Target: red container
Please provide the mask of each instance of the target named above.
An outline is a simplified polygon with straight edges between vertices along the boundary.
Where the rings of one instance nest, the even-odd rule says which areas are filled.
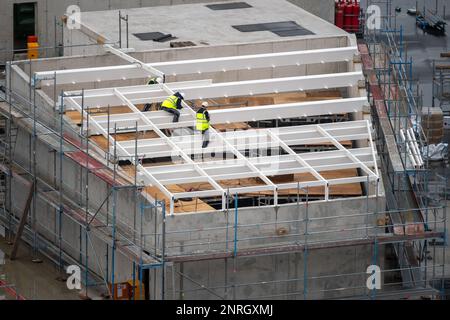
[[[338,0],[340,1],[336,2],[335,15],[335,25],[340,28],[343,28],[344,26],[344,9],[342,0]]]
[[[27,36],[27,43],[34,43],[38,42],[38,39],[36,35],[29,35],[31,36]]]
[[[348,2],[344,3],[344,30],[349,31],[350,31],[352,24],[353,5],[354,4],[350,1],[351,2],[346,1]]]

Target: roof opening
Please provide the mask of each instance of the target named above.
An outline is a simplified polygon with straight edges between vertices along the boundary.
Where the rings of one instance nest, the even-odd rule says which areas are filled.
[[[251,8],[252,6],[245,2],[229,2],[231,3],[227,3],[215,4],[207,5],[205,6],[212,10],[227,10],[238,9]]]
[[[295,36],[304,35],[311,35],[315,33],[299,25],[294,21],[282,21],[280,22],[262,23],[256,24],[236,25],[232,27],[242,32],[250,32],[265,31],[269,31],[281,37]]]

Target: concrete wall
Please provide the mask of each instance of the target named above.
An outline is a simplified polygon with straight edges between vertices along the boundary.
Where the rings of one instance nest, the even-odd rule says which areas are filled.
[[[369,265],[374,264],[374,256],[377,265],[384,269],[384,247],[380,246],[375,254],[373,246],[354,246],[354,247],[326,249],[308,251],[306,256],[304,252],[253,257],[248,257],[224,260],[215,260],[199,262],[178,263],[174,265],[175,273],[170,266],[167,272],[167,285],[166,298],[171,299],[218,299],[218,296],[231,299],[330,299],[363,295],[368,292],[365,287],[367,278],[365,271]],[[212,289],[216,296],[199,287],[198,283]],[[183,278],[178,272],[188,276]],[[305,275],[307,279],[305,283],[304,279]]]
[[[310,0],[287,0],[296,5],[329,22],[333,24],[335,19],[334,15],[335,11],[335,0],[322,0],[318,2]]]
[[[115,9],[168,5],[215,2],[219,0],[129,0],[125,1],[113,0],[100,0],[96,1],[80,0],[75,2],[71,0],[34,0],[37,4],[36,15],[36,27],[37,33],[41,47],[54,47],[55,41],[55,16],[59,22],[59,18],[65,13],[69,5],[77,4],[81,9],[81,11],[97,11]],[[0,0],[0,39],[0,64],[13,59],[11,51],[13,48],[13,7],[14,3],[32,2],[28,0]],[[331,22],[328,10],[330,0],[320,0],[320,5],[316,0],[313,5],[309,0],[293,0],[292,2],[306,9],[319,14],[319,16]],[[54,48],[51,48],[41,51],[41,56],[53,56],[56,54]],[[56,36],[58,45],[62,42],[61,32],[61,27],[57,27]],[[313,8],[321,8],[319,11]],[[231,0],[222,0],[222,2]],[[334,12],[334,9],[330,10]]]
[[[307,207],[305,203],[286,205],[278,207],[242,208],[238,210],[237,219],[239,227],[237,233],[239,239],[238,248],[244,250],[264,246],[293,244],[297,242],[302,243],[326,242],[330,243],[341,240],[358,239],[384,231],[376,228],[376,220],[382,217],[382,214],[376,214],[377,210],[384,210],[385,206],[384,196],[381,188],[379,197],[344,199],[310,202]],[[180,214],[167,217],[166,234],[166,241],[169,247],[168,254],[176,256],[188,252],[226,252],[226,246],[231,249],[234,245],[233,238],[234,234],[235,216],[234,210],[232,207],[229,213],[222,213],[218,212],[210,213]],[[182,230],[190,230],[181,233]]]

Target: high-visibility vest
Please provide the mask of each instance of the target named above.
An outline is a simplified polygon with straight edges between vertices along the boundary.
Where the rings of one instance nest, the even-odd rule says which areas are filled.
[[[173,95],[171,96],[170,96],[166,99],[163,102],[161,106],[162,108],[177,109],[177,103],[179,98],[177,96]]]
[[[157,82],[157,78],[155,77],[150,77],[149,79],[148,77],[146,84],[149,85],[156,84]]]
[[[202,111],[204,112],[197,112],[196,115],[196,129],[199,131],[205,131],[205,130],[209,129],[209,122],[206,117],[205,112],[207,111]]]

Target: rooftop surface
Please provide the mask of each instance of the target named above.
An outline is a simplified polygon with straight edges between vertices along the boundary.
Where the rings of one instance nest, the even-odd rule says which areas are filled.
[[[192,4],[154,7],[120,10],[123,16],[128,15],[129,23],[129,47],[139,50],[144,50],[162,48],[168,48],[171,41],[191,41],[198,45],[214,45],[290,39],[301,37],[327,36],[334,35],[346,35],[346,32],[302,9],[284,0],[249,0],[244,2],[252,7],[223,10],[213,10],[206,4]],[[81,23],[100,35],[114,42],[119,40],[119,10],[88,12],[82,14]],[[285,22],[280,25],[271,25],[267,27],[274,27],[276,32],[268,31],[260,31],[242,32],[232,26],[278,22]],[[142,40],[132,34],[152,33],[150,32],[159,32],[163,34],[170,34],[177,39],[174,39],[163,42],[156,42],[152,40]],[[126,43],[125,23],[122,21],[122,45]],[[305,30],[293,30],[294,23]]]

